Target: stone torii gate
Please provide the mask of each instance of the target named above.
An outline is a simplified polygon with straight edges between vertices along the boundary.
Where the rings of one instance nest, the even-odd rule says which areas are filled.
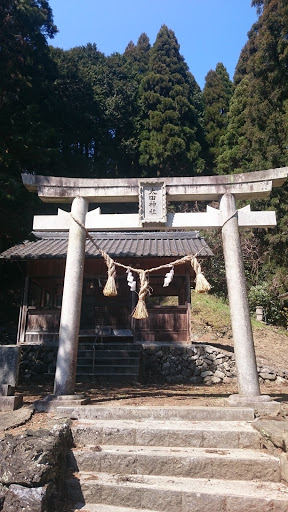
[[[69,234],[59,335],[59,344],[54,389],[54,395],[62,398],[74,395],[75,389],[78,342],[81,306],[86,233],[81,225],[90,231],[112,230],[154,230],[219,228],[222,232],[223,245],[233,336],[239,395],[235,395],[236,403],[253,402],[265,399],[260,392],[252,330],[250,318],[244,269],[240,243],[239,227],[260,228],[274,227],[276,223],[275,211],[250,211],[250,205],[237,210],[236,200],[256,199],[269,197],[272,188],[282,186],[288,175],[288,167],[269,170],[220,176],[147,179],[69,179],[23,174],[22,179],[28,191],[37,192],[40,199],[45,202],[62,203],[72,203],[71,214],[58,209],[58,216],[34,216],[33,229],[38,231],[69,230]],[[196,200],[219,201],[219,210],[209,207],[205,213],[167,213],[167,201],[194,201]],[[139,214],[116,214],[102,215],[99,208],[88,213],[89,203],[139,202]]]

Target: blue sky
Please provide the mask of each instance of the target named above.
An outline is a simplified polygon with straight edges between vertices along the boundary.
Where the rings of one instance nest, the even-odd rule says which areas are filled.
[[[66,49],[89,43],[96,43],[98,49],[107,55],[116,52],[122,53],[131,39],[135,44],[141,32],[146,32],[152,45],[161,26],[165,24],[174,31],[180,45],[180,50],[199,85],[203,89],[205,77],[210,69],[215,69],[217,63],[222,62],[228,70],[231,80],[233,75],[241,50],[247,40],[247,33],[257,18],[256,9],[251,7],[251,0],[114,0],[48,0],[54,15],[54,20],[60,32],[49,44]]]

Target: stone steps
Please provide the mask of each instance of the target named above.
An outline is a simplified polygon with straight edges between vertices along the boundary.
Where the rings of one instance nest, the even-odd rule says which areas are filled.
[[[174,420],[197,421],[254,421],[254,409],[250,408],[226,407],[205,407],[187,406],[183,407],[175,406],[167,406],[163,407],[151,406],[113,406],[109,407],[105,406],[93,406],[89,406],[71,407],[66,407],[62,406],[57,408],[58,414],[66,415],[73,419],[110,420],[136,420],[145,419],[170,421]]]
[[[137,376],[139,369],[139,365],[133,364],[126,364],[122,362],[122,364],[117,364],[114,360],[112,364],[105,364],[102,360],[101,364],[95,364],[93,365],[90,361],[86,361],[86,364],[77,364],[77,375],[82,375],[87,373],[91,374],[100,375],[116,375],[120,374],[123,375],[125,374]]]
[[[71,466],[74,471],[93,471],[101,473],[111,473],[137,475],[155,475],[212,479],[217,478],[223,480],[227,479],[246,480],[258,480],[280,482],[280,462],[278,458],[268,454],[246,449],[197,448],[145,446],[119,445],[105,445],[100,447],[90,446],[73,450],[73,466]]]
[[[85,504],[85,510],[83,510],[83,508],[81,504],[79,504],[81,508],[73,508],[73,512],[126,512],[157,512],[150,509],[151,510],[140,508],[142,509],[136,508],[138,509],[134,508],[120,507],[111,505],[95,504]]]
[[[77,365],[77,377],[94,378],[105,382],[136,382],[139,374],[140,357],[141,347],[130,343],[124,343],[120,341],[114,342],[108,341],[104,343],[91,343],[83,342],[79,343]],[[54,375],[56,367],[56,361],[49,366],[48,373]]]
[[[96,343],[92,346],[86,343],[81,343],[78,350],[77,371],[77,376],[86,376],[109,380],[120,381],[137,380],[139,372],[140,356],[140,346],[129,343],[125,343],[125,338],[121,340],[111,342],[110,338],[103,343]]]
[[[287,487],[280,483],[239,481],[235,480],[201,479],[147,475],[122,475],[88,472],[84,472],[66,482],[70,498],[74,499],[76,503],[83,502],[94,504],[110,505],[126,507],[129,512],[134,509],[146,509],[150,511],[181,512],[268,512],[288,512],[288,498]]]
[[[114,419],[109,420],[97,419],[97,423],[95,420],[81,420],[74,423],[73,428],[73,437],[77,446],[83,446],[91,444],[98,445],[119,445],[132,444],[136,446],[142,445],[147,446],[161,446],[209,448],[221,448],[225,449],[236,448],[249,448],[260,449],[260,444],[261,436],[249,423],[242,421],[192,421],[170,420],[169,422],[162,420],[147,420],[143,419],[129,420],[121,420],[121,428],[119,428],[119,421]]]
[[[209,512],[288,512],[288,487],[281,482],[280,458],[260,450],[262,436],[253,428],[254,410],[250,408],[225,407],[182,407],[84,406],[79,407],[58,407],[57,413],[75,419],[71,427],[75,446],[71,454],[70,469],[74,474],[67,479],[68,496],[74,505],[73,511],[80,510],[87,512]]]
[[[106,350],[101,347],[101,349],[99,349],[95,350],[95,358],[100,360],[105,359],[112,360],[110,359],[133,358],[138,358],[138,352],[140,352],[136,350],[118,349],[108,349]],[[78,358],[84,357],[85,358],[89,357],[90,358],[93,354],[93,350],[88,348],[82,349],[82,348],[78,350]]]

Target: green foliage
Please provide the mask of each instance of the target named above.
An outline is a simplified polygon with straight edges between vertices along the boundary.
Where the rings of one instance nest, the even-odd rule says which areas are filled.
[[[234,76],[235,90],[231,100],[226,133],[221,137],[217,167],[219,173],[244,172],[287,166],[287,151],[288,127],[287,108],[288,100],[287,77],[288,51],[288,3],[281,0],[253,0],[252,5],[257,7],[259,18],[248,34],[249,38],[241,53]],[[288,234],[287,230],[288,220],[288,182],[284,186],[274,189],[268,201],[253,201],[252,208],[258,210],[275,209],[277,216],[277,227],[270,230],[254,230],[253,235],[257,241],[259,257],[262,265],[257,276],[258,281],[266,279],[271,299],[271,306],[267,314],[275,321],[280,321],[276,313],[271,312],[272,305],[280,293],[287,290],[287,271],[288,257],[287,250]]]
[[[229,105],[233,90],[233,86],[226,69],[222,63],[218,63],[215,71],[210,70],[206,76],[205,80],[205,84],[203,92],[204,110],[204,126],[209,150],[208,167],[210,174],[214,172],[217,157],[219,154],[219,143],[221,136],[225,134],[227,128]]]
[[[54,73],[54,66],[49,56],[46,38],[54,35],[56,31],[51,10],[46,0],[3,0],[0,7],[0,74],[1,78],[0,91],[0,168],[17,176],[18,172],[25,167],[31,166],[32,160],[37,165],[43,149],[42,144],[46,127],[47,108],[46,97],[49,86],[50,75]]]
[[[286,317],[283,301],[279,297],[278,293],[275,292],[275,289],[269,287],[269,284],[264,282],[250,288],[248,296],[249,301],[249,305],[251,314],[255,313],[257,306],[263,306],[263,311],[264,321],[269,324],[279,325],[285,327],[286,327],[287,323],[287,315]]]
[[[214,330],[226,331],[231,327],[231,323],[230,312],[228,303],[221,298],[217,297],[211,293],[207,294],[199,294],[192,290],[191,297],[192,325],[193,328],[193,321],[194,321],[207,325],[212,326]]]
[[[142,75],[148,71],[150,49],[151,47],[149,39],[146,33],[141,33],[136,46],[131,40],[127,46],[124,53],[124,56],[131,61],[132,61],[136,70],[139,75]]]
[[[288,28],[288,4],[279,0],[268,0],[264,2],[254,2],[253,5],[258,5],[260,16],[249,33],[249,39],[242,51],[238,62],[234,78],[236,86],[228,118],[229,122],[227,132],[222,141],[221,155],[218,160],[219,169],[222,173],[241,170],[259,170],[267,168],[273,168],[285,165],[287,160],[287,104],[288,94],[287,90]]]
[[[52,81],[55,76],[55,66],[49,55],[47,37],[53,37],[57,30],[53,22],[52,12],[46,0],[2,0],[0,7],[0,74],[1,78],[0,85],[0,189],[1,217],[5,218],[1,231],[2,247],[16,240],[21,240],[30,227],[29,213],[35,198],[29,198],[21,183],[20,172],[26,170],[34,172],[47,164],[49,149],[47,145],[47,136],[50,132],[48,99],[50,95]]]
[[[143,76],[140,86],[140,100],[142,108],[142,112],[140,125],[141,129],[139,136],[140,142],[140,164],[143,168],[145,175],[155,176],[188,175],[204,171],[204,161],[201,155],[201,144],[200,140],[201,126],[199,119],[199,87],[188,71],[188,67],[179,51],[179,45],[174,32],[163,25],[158,33],[155,43],[151,49],[147,73]]]

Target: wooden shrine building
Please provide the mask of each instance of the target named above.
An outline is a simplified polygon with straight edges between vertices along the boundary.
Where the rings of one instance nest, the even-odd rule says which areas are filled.
[[[137,301],[137,288],[139,292],[139,281],[136,277],[136,292],[131,292],[127,282],[127,271],[123,268],[117,268],[116,282],[117,297],[104,297],[103,290],[107,277],[107,268],[103,257],[88,238],[86,243],[79,340],[92,341],[127,337],[136,342],[191,342],[191,287],[195,287],[195,273],[189,261],[175,266],[175,274],[169,286],[163,286],[167,266],[149,275],[150,294],[146,299],[148,318],[142,319],[133,319],[132,313]],[[18,344],[58,345],[58,338],[68,238],[68,232],[34,232],[35,241],[25,242],[9,249],[0,255],[1,260],[22,261],[26,268],[26,277],[23,303],[20,312],[17,340]],[[131,268],[147,269],[169,264],[178,259],[188,255],[194,256],[199,253],[199,259],[209,258],[214,254],[197,231],[179,232],[159,232],[90,232],[92,237],[100,248],[117,261]]]

